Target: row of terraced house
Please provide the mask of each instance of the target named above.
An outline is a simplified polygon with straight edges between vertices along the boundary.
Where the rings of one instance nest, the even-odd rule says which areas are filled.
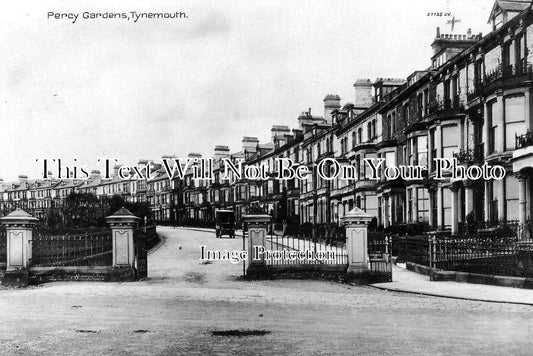
[[[241,151],[232,153],[227,146],[216,146],[214,152],[214,178],[210,181],[193,179],[191,170],[182,180],[170,179],[161,165],[154,163],[152,179],[126,182],[117,177],[105,181],[94,171],[88,180],[29,180],[22,176],[19,182],[0,185],[0,212],[4,213],[16,207],[21,207],[41,218],[54,201],[59,202],[72,191],[90,192],[99,196],[122,195],[128,201],[149,201],[154,219],[176,223],[213,221],[215,209],[233,209],[238,220],[252,208],[270,213],[277,222],[287,221],[302,224],[337,224],[348,211],[357,206],[375,217],[377,225],[384,228],[401,224],[424,224],[433,230],[450,230],[456,234],[467,220],[488,224],[515,223],[527,225],[533,214],[533,135],[530,130],[533,126],[533,13],[530,1],[496,1],[490,15],[493,30],[488,34],[444,34],[437,29],[429,68],[415,71],[406,79],[379,78],[375,80],[359,79],[354,84],[355,94],[353,103],[342,104],[338,95],[327,95],[324,99],[324,114],[319,116],[308,110],[298,117],[295,129],[279,125],[272,126],[271,142],[261,144],[256,137],[243,137]],[[280,180],[273,176],[266,180],[222,179],[222,159],[243,160],[249,165],[266,164],[271,173],[277,172],[276,158],[287,158],[311,168],[312,174],[305,180]],[[435,179],[436,169],[434,158],[454,158],[465,167],[487,163],[504,167],[507,175],[501,180],[483,180]],[[420,165],[429,167],[421,180],[373,180],[365,158],[382,158],[387,166]],[[355,179],[321,180],[314,168],[324,158],[333,158],[342,165],[355,167]],[[200,154],[192,153],[188,157],[201,158]]]

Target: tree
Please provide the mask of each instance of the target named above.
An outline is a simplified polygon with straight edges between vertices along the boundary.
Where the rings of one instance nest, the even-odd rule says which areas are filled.
[[[146,202],[126,202],[121,196],[115,195],[110,198],[109,203],[109,216],[118,210],[123,207],[130,211],[130,212],[144,221],[145,216],[147,220],[151,220],[151,213],[149,204]]]
[[[65,201],[61,209],[65,220],[65,225],[69,227],[86,227],[102,225],[106,210],[102,203],[94,194],[86,193],[72,193],[66,197]]]

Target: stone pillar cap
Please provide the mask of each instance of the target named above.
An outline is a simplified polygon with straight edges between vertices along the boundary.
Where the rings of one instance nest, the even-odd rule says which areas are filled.
[[[371,221],[373,217],[357,207],[355,207],[350,211],[345,215],[345,216],[340,219],[342,223],[361,222],[369,222]]]
[[[12,212],[6,216],[1,218],[0,219],[2,223],[17,222],[23,222],[21,221],[30,222],[35,222],[39,220],[28,213],[25,211],[21,209],[16,209],[16,210]]]
[[[136,220],[135,219],[139,220],[140,218],[134,215],[128,210],[126,208],[122,207],[112,215],[106,217],[106,220],[121,219],[125,220],[132,219]]]
[[[271,220],[271,216],[267,214],[252,214],[250,215],[244,215],[243,217],[243,221],[246,222],[270,222]]]

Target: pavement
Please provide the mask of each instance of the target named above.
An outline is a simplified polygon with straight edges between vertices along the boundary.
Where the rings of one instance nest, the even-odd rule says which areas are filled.
[[[256,281],[242,281],[242,264],[225,261],[200,262],[200,246],[204,245],[213,250],[238,250],[242,248],[242,239],[216,238],[213,232],[157,227],[164,240],[148,257],[149,278],[135,282],[56,282],[25,288],[0,288],[0,355],[347,355],[438,355],[461,354],[498,355],[506,354],[529,355],[533,346],[533,307],[528,305],[508,304],[446,298],[384,290],[369,286],[356,286],[328,281],[283,279]]]
[[[465,283],[450,281],[430,281],[430,277],[407,270],[403,264],[398,265],[393,265],[393,282],[373,284],[371,286],[384,290],[425,295],[431,296],[500,303],[509,303],[516,304],[533,305],[533,290],[499,286]],[[213,229],[194,228],[195,230],[207,232],[213,232]],[[242,231],[238,231],[236,236],[242,236]]]
[[[533,305],[533,290],[499,286],[465,283],[450,281],[430,281],[429,276],[422,275],[408,270],[399,266],[393,265],[393,282],[373,284],[372,286],[381,289],[390,291],[412,293],[431,296],[490,302]]]

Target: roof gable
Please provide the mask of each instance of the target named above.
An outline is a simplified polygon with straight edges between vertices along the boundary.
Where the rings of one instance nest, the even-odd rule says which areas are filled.
[[[531,4],[531,0],[496,0],[493,6],[489,16],[488,23],[502,11],[514,11],[519,12],[524,10]]]

